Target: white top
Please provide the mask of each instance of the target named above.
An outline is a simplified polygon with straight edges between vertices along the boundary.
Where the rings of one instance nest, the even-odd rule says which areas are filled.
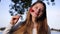
[[[33,28],[33,30],[32,34],[37,34],[37,29],[35,28]]]
[[[9,24],[11,25],[7,25],[9,26],[7,27],[6,28],[3,32],[3,34],[9,34],[10,30],[12,29],[13,25]],[[37,34],[37,29],[35,28],[33,28],[33,30],[32,34]],[[48,28],[49,34],[51,34],[50,29],[51,28]]]

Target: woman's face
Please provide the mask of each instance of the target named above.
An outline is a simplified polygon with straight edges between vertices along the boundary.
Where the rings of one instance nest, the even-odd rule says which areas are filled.
[[[43,10],[44,8],[43,4],[39,3],[35,4],[32,8],[31,7],[32,11],[30,11],[30,13],[32,16],[33,17],[39,17],[43,14]]]

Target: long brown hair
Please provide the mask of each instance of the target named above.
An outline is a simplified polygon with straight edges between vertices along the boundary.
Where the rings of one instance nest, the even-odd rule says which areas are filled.
[[[46,7],[45,3],[42,2],[42,1],[38,1],[34,3],[31,7],[33,7],[35,4],[39,3],[43,4],[44,8],[42,16],[40,16],[37,20],[36,18],[38,26],[37,29],[37,34],[48,34],[48,27],[47,22],[46,11]],[[18,33],[23,34],[32,34],[33,25],[32,20],[32,16],[29,11],[28,11],[26,19],[22,25],[18,28],[19,29],[12,33],[15,34],[20,34]]]

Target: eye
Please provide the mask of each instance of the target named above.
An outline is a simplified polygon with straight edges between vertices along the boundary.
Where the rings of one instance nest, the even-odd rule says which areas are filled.
[[[38,7],[34,7],[37,9],[38,9]]]

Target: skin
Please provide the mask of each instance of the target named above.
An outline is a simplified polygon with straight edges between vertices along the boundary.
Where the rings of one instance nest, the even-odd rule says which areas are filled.
[[[13,16],[10,22],[10,24],[15,25],[18,21],[20,17],[19,15],[15,15],[17,16]]]
[[[38,26],[36,19],[37,18],[41,17],[43,13],[44,8],[43,4],[39,3],[36,4],[32,7],[31,7],[34,11],[35,12],[29,11],[32,17],[33,27],[33,29],[34,27],[37,31],[36,33],[38,33],[39,34],[39,33],[41,29],[39,29],[37,30],[37,26]],[[11,22],[9,22],[13,25],[16,24],[20,17],[21,16],[15,15],[17,16],[13,16]],[[44,31],[41,31],[41,33],[45,33],[45,31],[47,32],[47,30],[46,31],[47,28],[45,28],[46,27],[48,26],[46,25],[48,24],[44,23],[44,27],[45,29]],[[21,32],[22,32],[24,33],[26,32],[23,32],[23,31],[25,27],[24,26],[21,30]],[[40,28],[40,24],[39,23],[39,28]],[[19,31],[20,32],[19,30],[18,29],[17,34],[18,32]],[[30,32],[28,31],[27,31],[28,33]],[[44,21],[45,22],[45,19]],[[42,24],[42,26],[43,26],[43,25]]]
[[[34,24],[34,28],[38,27],[37,26],[37,24],[35,20],[37,19],[35,18],[39,18],[43,13],[44,6],[43,5],[43,4],[39,3],[36,4],[31,8],[35,11],[33,12],[30,11],[30,13],[32,16],[32,20]]]
[[[35,12],[30,12],[32,16],[32,17],[36,18],[40,17],[43,13],[44,6],[40,3],[35,4],[32,8],[34,11]]]
[[[43,4],[39,3],[36,4],[31,8],[35,11],[33,12],[30,11],[30,13],[32,16],[32,20],[34,24],[34,28],[38,27],[37,26],[37,24],[35,20],[37,19],[35,18],[39,18],[43,13],[44,6],[43,5]],[[15,15],[17,16],[13,16],[10,22],[10,24],[15,25],[18,21],[20,17],[21,16]]]

